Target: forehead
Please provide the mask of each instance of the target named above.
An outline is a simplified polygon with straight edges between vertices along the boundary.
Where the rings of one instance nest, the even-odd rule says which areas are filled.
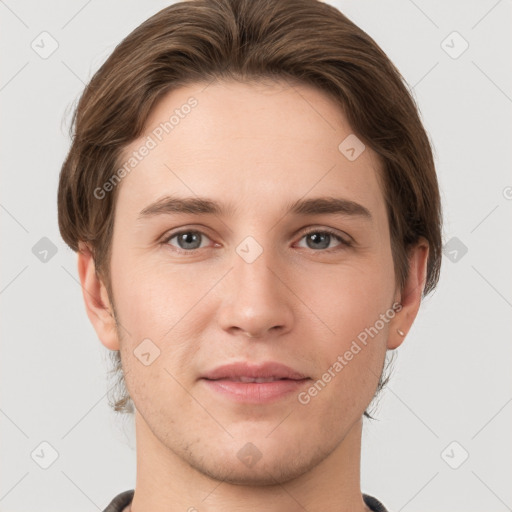
[[[343,153],[345,140],[358,143],[339,105],[325,93],[311,86],[282,82],[246,83],[224,81],[211,84],[197,83],[181,87],[166,94],[153,109],[147,120],[144,133],[124,150],[121,160],[125,163],[132,159],[133,168],[122,181],[118,207],[125,214],[139,213],[146,205],[169,193],[182,195],[226,198],[230,204],[238,204],[237,213],[263,201],[267,207],[293,201],[308,195],[350,196],[351,200],[365,202],[371,210],[384,206],[377,175],[379,166],[378,158],[368,147],[353,161]]]

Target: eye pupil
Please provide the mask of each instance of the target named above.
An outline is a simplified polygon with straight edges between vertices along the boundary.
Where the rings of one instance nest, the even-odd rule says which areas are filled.
[[[180,241],[180,247],[184,249],[193,249],[198,247],[190,247],[190,245],[194,245],[199,239],[199,234],[194,232],[187,232],[183,233],[178,236],[178,240]]]
[[[319,241],[321,246],[320,248],[326,248],[329,246],[330,238],[331,235],[327,233],[313,233],[308,235],[309,239],[313,241],[313,247],[309,247],[315,249],[319,248],[319,247],[318,243]],[[322,241],[325,242],[322,245]],[[326,241],[328,242],[326,244],[325,241]]]
[[[204,234],[198,231],[183,231],[168,238],[166,243],[174,245],[170,240],[176,239],[175,243],[180,249],[191,252],[201,248]],[[306,239],[308,248],[316,251],[319,250],[328,249],[333,238],[339,241],[342,246],[350,245],[339,237],[327,231],[312,231],[301,238]]]

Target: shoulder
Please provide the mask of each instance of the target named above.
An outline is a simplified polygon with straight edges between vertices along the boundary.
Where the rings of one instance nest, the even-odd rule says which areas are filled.
[[[134,493],[134,490],[128,490],[119,494],[114,498],[103,512],[122,512],[126,506],[128,506],[132,501]]]
[[[132,501],[134,493],[134,490],[128,490],[119,494],[114,498],[103,512],[122,512],[126,506],[128,506]],[[363,494],[363,499],[366,505],[374,512],[387,512],[387,510],[381,502],[375,498],[369,495]]]
[[[377,499],[371,496],[364,494],[363,495],[363,499],[365,503],[372,511],[373,512],[388,512],[387,510],[381,502]]]

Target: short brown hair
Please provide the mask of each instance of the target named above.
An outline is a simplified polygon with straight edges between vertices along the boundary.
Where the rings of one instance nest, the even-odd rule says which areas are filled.
[[[382,165],[381,181],[386,202],[395,272],[398,286],[403,287],[408,271],[408,249],[422,237],[430,243],[424,295],[433,290],[438,281],[441,261],[441,204],[431,147],[413,99],[400,74],[385,54],[371,38],[334,7],[317,0],[190,0],[173,4],[146,20],[124,39],[90,80],[73,114],[71,133],[72,144],[61,170],[58,194],[58,216],[60,232],[65,242],[75,251],[79,250],[79,241],[85,242],[93,252],[97,271],[112,298],[109,267],[116,197],[120,186],[100,199],[93,193],[111,178],[119,165],[122,150],[142,133],[149,115],[156,103],[168,92],[186,84],[223,79],[234,79],[245,82],[269,79],[282,79],[314,86],[327,94],[339,104],[355,134],[378,154]],[[123,411],[130,398],[125,394],[113,407]],[[122,372],[119,352],[115,352],[116,372]]]

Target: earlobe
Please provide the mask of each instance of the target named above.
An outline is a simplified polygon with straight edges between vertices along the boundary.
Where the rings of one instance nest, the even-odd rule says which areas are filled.
[[[109,299],[107,289],[97,274],[93,255],[86,243],[80,242],[78,256],[78,271],[81,283],[83,296],[87,314],[102,344],[107,348],[111,350],[119,350],[119,345],[113,308]]]
[[[388,338],[387,348],[391,350],[398,348],[402,343],[411,328],[419,309],[426,280],[429,248],[428,242],[422,237],[419,242],[409,250],[409,270],[407,278],[398,300],[401,305],[400,310],[393,319]]]

